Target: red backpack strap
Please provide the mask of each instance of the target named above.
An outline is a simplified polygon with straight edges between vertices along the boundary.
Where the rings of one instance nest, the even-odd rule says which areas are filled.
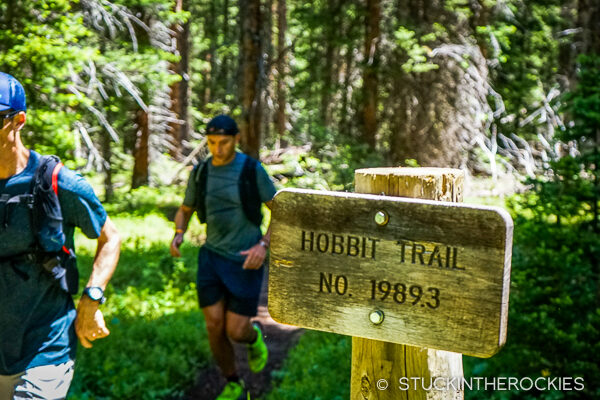
[[[59,163],[55,165],[54,169],[53,169],[51,182],[54,193],[58,196],[58,175],[61,169],[64,165],[65,164]],[[62,251],[67,254],[71,254],[69,250],[66,246],[62,246]]]
[[[59,162],[54,168],[54,169],[52,173],[52,187],[55,194],[58,195],[58,175],[60,171],[63,166],[63,164]]]

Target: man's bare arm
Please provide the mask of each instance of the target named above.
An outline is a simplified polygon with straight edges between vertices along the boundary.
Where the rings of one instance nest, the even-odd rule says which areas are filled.
[[[106,221],[97,240],[97,248],[95,258],[93,264],[93,269],[86,287],[99,287],[105,289],[115,270],[119,259],[120,253],[121,239],[112,221],[107,217]],[[108,336],[109,332],[106,327],[102,313],[99,309],[99,302],[95,301],[84,295],[80,300],[78,305],[75,326],[76,333],[82,345],[88,348],[92,347],[91,341]]]

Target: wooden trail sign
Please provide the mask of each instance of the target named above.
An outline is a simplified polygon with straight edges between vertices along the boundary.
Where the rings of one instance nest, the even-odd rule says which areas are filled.
[[[481,357],[489,357],[496,353],[505,342],[506,334],[513,224],[509,214],[500,208],[365,194],[286,189],[275,195],[272,212],[272,233],[269,284],[269,312],[277,322],[358,337],[450,351]]]

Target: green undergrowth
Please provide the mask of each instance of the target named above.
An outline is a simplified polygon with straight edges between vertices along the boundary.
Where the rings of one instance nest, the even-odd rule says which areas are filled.
[[[600,369],[597,360],[600,349],[600,307],[598,263],[600,256],[600,235],[584,223],[559,224],[539,218],[527,218],[517,215],[515,219],[515,243],[513,251],[507,340],[505,347],[496,355],[488,359],[481,359],[465,357],[465,374],[472,376],[543,379],[554,383],[549,390],[517,390],[468,392],[466,398],[471,399],[487,398],[500,400],[509,399],[591,399],[600,397]],[[572,390],[557,390],[558,382],[566,378]],[[575,378],[583,379],[585,389],[573,390]]]
[[[182,202],[185,188],[180,186],[172,185],[173,186],[149,187],[145,186],[131,190],[126,190],[126,187],[115,192],[115,199],[110,203],[104,205],[109,215],[142,216],[154,213],[160,213],[172,219],[176,210]]]
[[[79,346],[74,380],[68,398],[73,400],[136,399],[147,399],[176,398],[192,385],[198,370],[209,363],[210,356],[203,318],[198,308],[195,286],[195,278],[197,247],[204,235],[204,231],[196,221],[192,222],[182,249],[182,259],[173,259],[169,253],[169,244],[173,234],[173,225],[160,210],[126,213],[128,205],[112,206],[113,213],[120,206],[122,211],[114,214],[112,218],[120,233],[123,240],[119,265],[106,291],[108,301],[101,307],[111,334],[107,338],[94,342],[92,350]],[[84,286],[91,271],[96,242],[80,235],[76,237],[78,253],[78,262],[81,276],[80,287]]]
[[[263,398],[263,400],[347,400],[350,396],[351,341],[351,337],[315,331],[305,331],[298,344],[290,352],[281,370],[272,372],[272,391]]]

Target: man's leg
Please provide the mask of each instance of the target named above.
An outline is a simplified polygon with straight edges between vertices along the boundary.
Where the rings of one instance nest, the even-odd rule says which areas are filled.
[[[259,324],[252,324],[250,319],[257,315],[258,305],[260,297],[262,280],[264,272],[262,268],[258,270],[243,270],[241,263],[230,263],[225,271],[229,274],[223,278],[227,291],[226,299],[227,303],[226,326],[226,332],[233,341],[246,344],[248,352],[248,365],[251,372],[257,373],[263,370],[267,363],[268,357],[268,349],[263,339]]]
[[[23,373],[19,373],[21,374],[9,375],[10,376],[4,375],[0,375],[0,400],[12,400],[15,386],[20,382],[20,378]]]
[[[263,370],[266,365],[268,358],[268,349],[263,339],[261,330],[257,324],[253,325],[250,320],[249,316],[242,315],[228,310],[226,317],[226,330],[229,337],[236,342],[247,344],[248,354],[248,364],[251,371],[257,373]]]
[[[254,342],[257,337],[257,333],[254,329],[248,316],[242,315],[229,310],[226,311],[226,332],[228,337],[235,342],[248,344]]]
[[[237,400],[243,396],[245,392],[244,385],[236,373],[234,350],[230,339],[227,337],[225,311],[225,302],[223,299],[212,305],[201,308],[204,314],[212,353],[223,374],[227,380],[227,383],[216,400]]]
[[[209,342],[212,354],[221,370],[223,375],[227,378],[236,375],[235,359],[233,347],[227,335],[225,327],[225,303],[223,299],[216,303],[202,308],[205,317],[206,327],[208,332]]]

